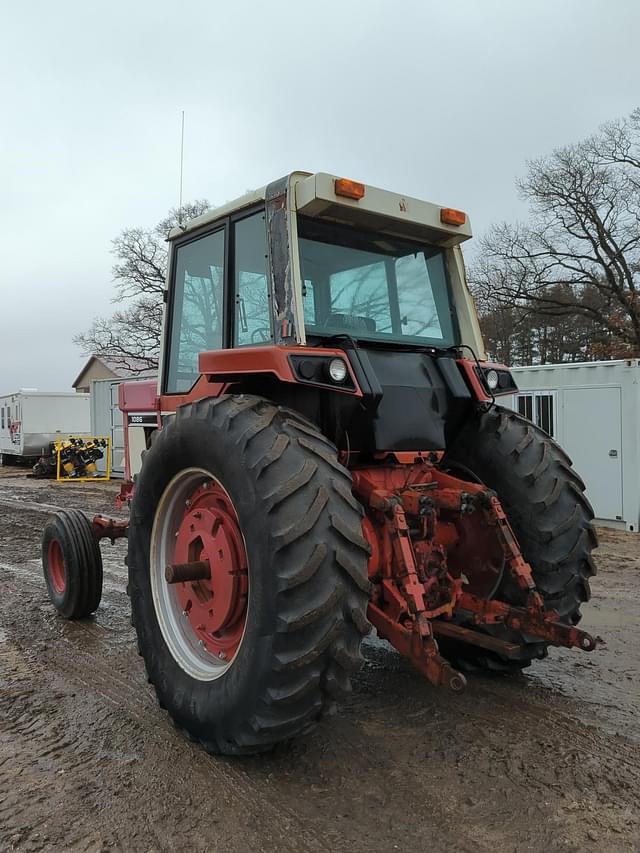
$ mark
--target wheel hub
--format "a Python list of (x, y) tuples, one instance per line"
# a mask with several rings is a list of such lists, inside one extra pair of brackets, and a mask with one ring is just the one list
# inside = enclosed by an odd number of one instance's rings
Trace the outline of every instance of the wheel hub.
[(178, 473), (168, 484), (157, 505), (151, 538), (150, 579), (152, 596), (159, 627), (170, 652), (180, 667), (191, 676), (202, 681), (214, 680), (224, 674), (236, 656), (245, 632), (250, 591), (247, 552), (236, 509), (227, 491), (209, 472), (200, 468), (187, 468)]
[(241, 638), (245, 622), (248, 584), (246, 554), (235, 511), (226, 493), (214, 483), (205, 483), (185, 503), (185, 511), (176, 536), (175, 563), (207, 561), (210, 568), (210, 579), (175, 584), (175, 591), (183, 616), (194, 632), (203, 649), (223, 660), (232, 660)]

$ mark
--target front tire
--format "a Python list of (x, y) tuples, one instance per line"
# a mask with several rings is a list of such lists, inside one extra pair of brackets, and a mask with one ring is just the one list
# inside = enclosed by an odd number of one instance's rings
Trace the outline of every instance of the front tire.
[[(128, 559), (133, 620), (150, 681), (175, 723), (210, 751), (229, 754), (260, 752), (311, 729), (349, 688), (349, 676), (361, 664), (360, 643), (369, 626), (366, 619), (368, 547), (361, 533), (362, 510), (351, 494), (351, 475), (338, 463), (336, 448), (306, 420), (257, 396), (230, 396), (184, 405), (154, 439), (137, 480), (130, 521)], [(184, 561), (209, 562), (210, 579), (167, 585), (164, 564)]]
[[(593, 525), (593, 509), (584, 494), (584, 483), (571, 466), (571, 460), (555, 441), (529, 421), (516, 413), (494, 405), (489, 411), (479, 411), (461, 432), (447, 453), (443, 464), (460, 468), (464, 479), (464, 468), (497, 493), (520, 545), (524, 558), (531, 564), (534, 580), (547, 608), (558, 612), (563, 622), (574, 625), (580, 621), (580, 605), (590, 599), (589, 577), (596, 571), (590, 552), (598, 545)], [(444, 640), (440, 642), (443, 653), (456, 665), (469, 671), (477, 668), (499, 672), (517, 671), (529, 665), (533, 659), (547, 656), (547, 645), (524, 635), (493, 626), (490, 632), (523, 646), (519, 659), (508, 659), (469, 645)], [(515, 605), (524, 605), (523, 594), (506, 573), (494, 597)]]
[(70, 620), (88, 617), (98, 608), (101, 597), (103, 578), (102, 558), (99, 545), (93, 534), (91, 523), (81, 511), (74, 509), (58, 511), (45, 525), (42, 540), (42, 557), (43, 569), (49, 597), (57, 611), (65, 618)]

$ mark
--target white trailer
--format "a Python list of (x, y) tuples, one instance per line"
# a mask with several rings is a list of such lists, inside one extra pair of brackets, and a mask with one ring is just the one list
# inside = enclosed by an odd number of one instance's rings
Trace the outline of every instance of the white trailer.
[(23, 389), (15, 393), (0, 397), (0, 458), (2, 462), (35, 460), (46, 453), (50, 442), (69, 435), (89, 434), (90, 428), (90, 395), (85, 393), (67, 392), (41, 392), (31, 389)]
[[(520, 367), (511, 369), (520, 391), (511, 398), (511, 407), (527, 417), (555, 438), (568, 453), (587, 486), (586, 493), (592, 504), (599, 523), (632, 531), (640, 530), (640, 359), (622, 360)], [(502, 398), (507, 406), (509, 398)]]

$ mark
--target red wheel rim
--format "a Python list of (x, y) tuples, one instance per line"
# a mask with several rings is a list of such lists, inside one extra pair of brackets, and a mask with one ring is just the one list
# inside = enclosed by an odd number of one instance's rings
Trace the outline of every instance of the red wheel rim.
[(185, 503), (185, 509), (175, 537), (174, 562), (181, 563), (208, 561), (211, 572), (210, 579), (174, 584), (175, 593), (184, 617), (188, 622), (202, 650), (216, 657), (222, 662), (230, 663), (235, 656), (244, 632), (247, 614), (248, 586), (248, 568), (246, 551), (236, 511), (226, 491), (213, 481), (200, 485)]
[(57, 594), (63, 594), (66, 586), (66, 573), (64, 559), (60, 544), (57, 539), (51, 539), (48, 544), (47, 559), (47, 567), (49, 579), (54, 590)]

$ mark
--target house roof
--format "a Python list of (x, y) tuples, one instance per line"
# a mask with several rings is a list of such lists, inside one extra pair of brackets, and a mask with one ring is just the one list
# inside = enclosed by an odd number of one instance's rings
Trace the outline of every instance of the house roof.
[(147, 362), (141, 359), (127, 358), (125, 364), (120, 359), (93, 354), (89, 358), (72, 384), (73, 389), (78, 387), (83, 377), (94, 362), (99, 362), (117, 378), (123, 379), (144, 376), (153, 376), (157, 375), (157, 367), (149, 367)]

